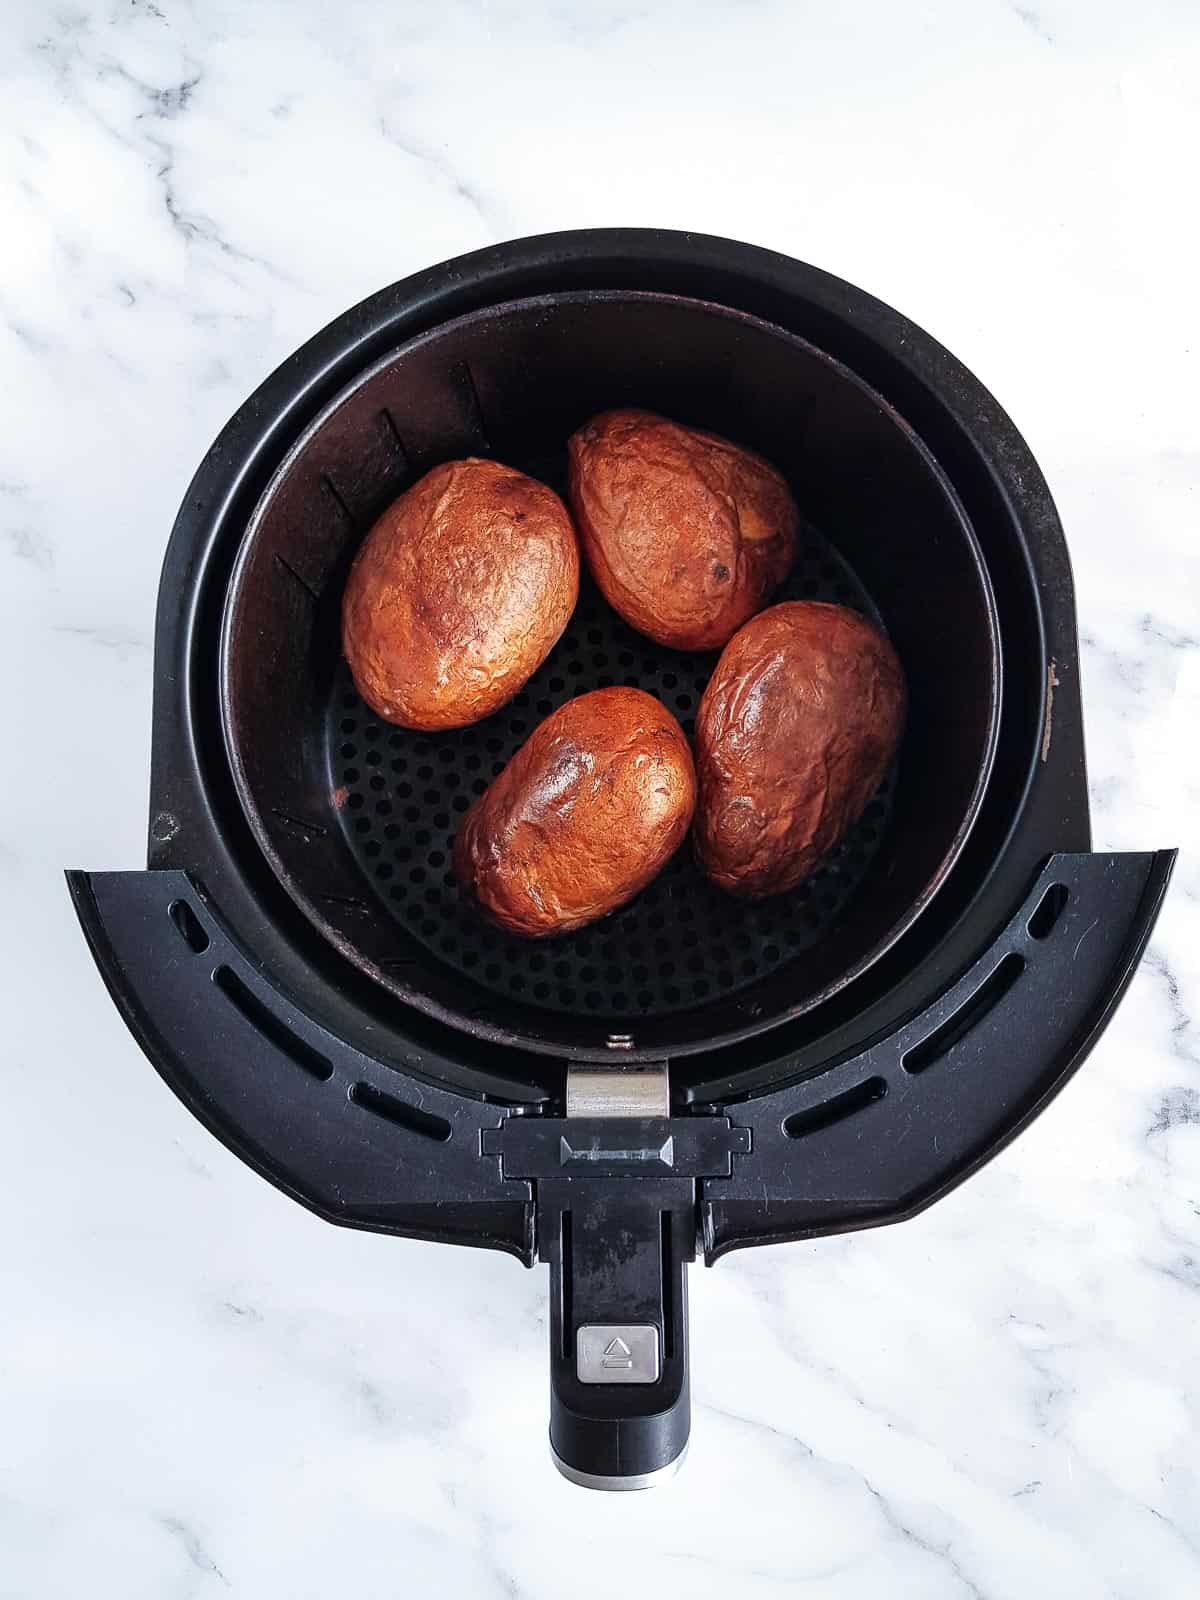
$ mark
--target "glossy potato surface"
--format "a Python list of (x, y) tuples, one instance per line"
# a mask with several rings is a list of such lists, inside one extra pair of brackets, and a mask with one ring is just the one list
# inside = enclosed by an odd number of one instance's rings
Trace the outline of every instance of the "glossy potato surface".
[(767, 601), (795, 560), (799, 514), (785, 479), (763, 458), (720, 437), (683, 426), (644, 410), (617, 410), (592, 418), (569, 442), (570, 499), (585, 557), (604, 597), (630, 625), (661, 644), (687, 651), (717, 650)]
[(395, 501), (374, 524), (356, 558), (342, 599), (342, 647), (360, 695), (382, 719), (423, 731), (460, 728), (488, 716), (519, 692), (561, 636), (577, 603), (579, 575), (578, 545), (569, 514), (559, 497), (546, 485), (495, 461), (470, 458), (436, 466)]
[(827, 856), (865, 809), (893, 759), (903, 726), (906, 698), (903, 670), (890, 643), (868, 620), (844, 607), (814, 602), (784, 602), (761, 613), (741, 629), (725, 648), (700, 703), (696, 721), (695, 754), (699, 791), (695, 833), (696, 852), (702, 868), (714, 882), (736, 895), (759, 898), (793, 889)]
[(543, 721), (466, 815), (455, 842), (454, 867), (461, 888), (485, 916), (507, 930), (530, 938), (578, 929), (627, 903), (664, 867), (687, 835), (695, 807), (696, 786), (692, 755), (678, 721), (652, 696), (636, 688), (612, 687), (589, 692), (566, 703)]

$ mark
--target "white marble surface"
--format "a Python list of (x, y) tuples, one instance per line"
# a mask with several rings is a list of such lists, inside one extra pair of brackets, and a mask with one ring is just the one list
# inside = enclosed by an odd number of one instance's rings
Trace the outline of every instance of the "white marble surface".
[[(588, 1600), (673, 1591), (699, 1597), (1179, 1597), (1200, 1592), (1200, 734), (1200, 552), (1196, 204), (1200, 16), (1191, 0), (926, 0), (922, 4), (468, 3), (6, 0), (0, 15), (0, 847), (3, 1111), (0, 1115), (0, 1598), (426, 1595)], [(1091, 1063), (1030, 1134), (946, 1202), (902, 1229), (735, 1256), (693, 1277), (695, 1428), (684, 1476), (654, 1496), (590, 1497), (557, 1480), (544, 1449), (544, 1280), (505, 1259), (329, 1229), (260, 1181), (196, 1125), (144, 1062), (104, 994), (70, 913), (60, 869), (140, 864), (145, 826), (153, 605), (164, 539), (187, 478), (221, 422), (284, 354), (355, 299), (410, 270), (489, 241), (555, 227), (615, 223), (689, 227), (751, 239), (820, 263), (899, 305), (962, 356), (1011, 410), (1046, 470), (1069, 532), (1078, 580), (1096, 839), (1103, 847), (1187, 846), (1148, 960)]]

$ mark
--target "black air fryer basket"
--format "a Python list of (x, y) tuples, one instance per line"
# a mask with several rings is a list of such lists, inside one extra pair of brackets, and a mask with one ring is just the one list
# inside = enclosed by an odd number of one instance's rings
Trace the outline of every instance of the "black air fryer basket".
[[(913, 1215), (997, 1152), (1057, 1091), (1089, 1051), (1135, 969), (1165, 892), (1174, 854), (1091, 852), (1070, 566), (1047, 486), (1013, 425), (979, 383), (921, 330), (850, 285), (780, 256), (728, 241), (662, 232), (587, 232), (520, 241), (457, 260), (391, 287), (340, 318), (282, 366), (222, 431), (188, 491), (166, 554), (157, 619), (148, 869), (68, 875), (81, 921), (110, 991), (153, 1064), (211, 1131), (269, 1179), (333, 1222), (502, 1250), (551, 1265), (551, 1445), (560, 1469), (593, 1487), (641, 1487), (676, 1468), (689, 1432), (685, 1263), (742, 1246), (871, 1226)], [(530, 943), (483, 926), (460, 904), (449, 870), (459, 818), (541, 718), (574, 694), (616, 682), (658, 695), (687, 728), (716, 658), (666, 650), (627, 628), (587, 585), (564, 639), (514, 702), (474, 728), (425, 736), (380, 723), (357, 696), (340, 655), (339, 598), (350, 559), (379, 510), (436, 461), (487, 453), (562, 487), (566, 436), (597, 410), (638, 404), (754, 446), (788, 474), (805, 518), (801, 555), (780, 597), (831, 599), (865, 611), (887, 630), (906, 667), (911, 712), (897, 763), (854, 831), (816, 875), (789, 895), (755, 904), (729, 899), (704, 881), (686, 849), (634, 904), (576, 935)]]

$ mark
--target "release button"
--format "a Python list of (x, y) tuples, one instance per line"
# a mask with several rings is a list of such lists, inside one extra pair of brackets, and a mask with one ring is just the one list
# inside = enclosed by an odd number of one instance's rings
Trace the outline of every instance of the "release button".
[(577, 1376), (580, 1382), (589, 1384), (612, 1383), (644, 1384), (657, 1382), (659, 1375), (659, 1350), (658, 1329), (651, 1325), (591, 1325), (580, 1327), (577, 1332)]

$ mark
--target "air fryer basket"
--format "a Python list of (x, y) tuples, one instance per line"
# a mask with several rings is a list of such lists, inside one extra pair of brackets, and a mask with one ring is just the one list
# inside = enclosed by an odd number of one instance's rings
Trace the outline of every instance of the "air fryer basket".
[[(154, 1065), (207, 1125), (260, 1172), (333, 1222), (505, 1249), (551, 1266), (551, 1439), (559, 1466), (581, 1483), (637, 1488), (679, 1465), (689, 1428), (685, 1263), (739, 1246), (897, 1221), (934, 1200), (1003, 1146), (1068, 1079), (1111, 1014), (1150, 934), (1173, 856), (1090, 851), (1072, 590), (1063, 535), (1041, 476), (1007, 416), (951, 356), (895, 312), (816, 269), (732, 242), (657, 232), (596, 232), (518, 241), (428, 271), (351, 310), (288, 361), (239, 412), (210, 450), (181, 507), (159, 586), (149, 869), (68, 875), (83, 928), (114, 999)], [(634, 905), (583, 934), (530, 947), (479, 927), (447, 883), (448, 843), (463, 807), (549, 707), (605, 680), (639, 682), (688, 720), (714, 658), (676, 655), (630, 633), (587, 588), (566, 637), (515, 703), (473, 730), (423, 737), (380, 725), (357, 699), (339, 657), (337, 600), (348, 561), (380, 507), (431, 463), (460, 453), (491, 453), (561, 486), (563, 440), (592, 411), (621, 402), (649, 406), (754, 445), (789, 473), (807, 523), (801, 556), (784, 592), (854, 604), (886, 626), (906, 666), (913, 707), (898, 762), (857, 831), (807, 888), (756, 908), (725, 900), (702, 880), (685, 852)]]
[[(676, 297), (608, 293), (541, 297), (478, 311), (421, 336), (368, 371), (326, 409), (284, 460), (251, 520), (228, 594), (222, 663), (225, 734), (243, 805), (277, 876), (316, 925), (399, 998), (481, 1034), (556, 1053), (604, 1055), (609, 1036), (620, 1035), (634, 1059), (706, 1048), (802, 1013), (858, 974), (912, 922), (951, 868), (973, 824), (991, 762), (999, 716), (999, 653), (991, 588), (971, 529), (943, 472), (905, 423), (848, 370), (779, 328), (708, 304)], [(381, 726), (358, 699), (340, 656), (339, 609), (344, 572), (375, 514), (435, 461), (488, 451), (563, 488), (566, 435), (601, 408), (635, 401), (757, 447), (789, 475), (809, 523), (786, 596), (844, 600), (883, 621), (905, 663), (911, 706), (901, 759), (862, 823), (822, 872), (790, 895), (753, 906), (710, 887), (685, 849), (658, 883), (603, 925), (542, 946), (491, 931), (459, 904), (449, 867), (451, 839), (462, 812), (548, 711), (584, 690), (620, 680), (659, 694), (686, 724), (717, 658), (674, 653), (633, 632), (588, 587), (569, 631), (518, 701), (474, 728), (424, 737)]]

